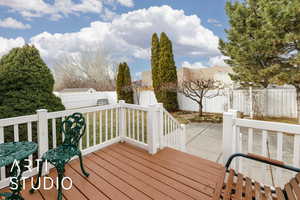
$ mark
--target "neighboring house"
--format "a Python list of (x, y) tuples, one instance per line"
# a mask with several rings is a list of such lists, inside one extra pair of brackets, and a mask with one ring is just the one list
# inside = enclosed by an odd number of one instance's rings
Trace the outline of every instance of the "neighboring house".
[[(218, 80), (222, 82), (226, 85), (228, 85), (232, 84), (232, 80), (230, 79), (229, 74), (233, 72), (231, 68), (232, 67), (224, 67), (214, 66), (212, 67), (195, 69), (193, 68), (186, 68), (184, 67), (177, 70), (178, 82), (180, 83), (183, 81), (191, 80), (204, 79), (213, 79)], [(147, 87), (152, 87), (152, 76), (151, 71), (145, 71), (147, 72), (142, 72), (142, 86)]]
[(96, 91), (96, 90), (92, 88), (68, 88), (64, 89), (58, 93), (89, 93), (89, 94), (97, 92)]

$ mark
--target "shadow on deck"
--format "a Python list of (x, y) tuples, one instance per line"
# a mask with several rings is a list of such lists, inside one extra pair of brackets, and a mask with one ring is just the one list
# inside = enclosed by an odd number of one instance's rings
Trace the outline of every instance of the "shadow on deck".
[[(135, 200), (152, 199), (167, 200), (176, 199), (180, 200), (195, 199), (205, 200), (212, 199), (219, 199), (222, 185), (224, 179), (225, 169), (220, 165), (170, 148), (166, 148), (154, 155), (149, 155), (146, 151), (131, 145), (124, 143), (118, 143), (92, 153), (84, 157), (84, 164), (86, 169), (90, 174), (89, 178), (84, 177), (80, 169), (80, 165), (77, 159), (71, 162), (66, 167), (65, 175), (72, 179), (73, 184), (71, 189), (63, 191), (64, 199), (75, 200), (75, 199), (84, 200), (110, 200), (127, 200), (131, 199)], [(55, 188), (48, 190), (44, 190), (40, 189), (33, 194), (28, 193), (32, 182), (26, 181), (25, 190), (21, 193), (25, 199), (36, 200), (55, 200), (57, 193)], [(56, 172), (53, 168), (48, 176), (56, 178)], [(70, 185), (65, 181), (66, 186)]]

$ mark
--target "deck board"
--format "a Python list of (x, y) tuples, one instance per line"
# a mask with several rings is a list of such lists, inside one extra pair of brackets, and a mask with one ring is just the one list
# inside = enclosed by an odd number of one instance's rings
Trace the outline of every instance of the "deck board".
[[(67, 165), (65, 175), (71, 178), (73, 182), (73, 186), (70, 190), (62, 192), (65, 200), (99, 200), (148, 200), (152, 199), (159, 200), (194, 200), (199, 199), (203, 200), (218, 199), (222, 188), (225, 171), (224, 167), (219, 164), (184, 153), (170, 148), (166, 148), (153, 155), (148, 154), (145, 150), (139, 148), (125, 143), (118, 143), (105, 148), (96, 152), (89, 154), (84, 157), (84, 166), (90, 175), (87, 179), (81, 172), (80, 165), (78, 159), (74, 160)], [(26, 180), (25, 190), (21, 192), (25, 199), (36, 200), (55, 200), (57, 193), (55, 188), (48, 190), (44, 190), (40, 189), (33, 194), (29, 194), (31, 182)], [(49, 176), (53, 178), (57, 176), (56, 171), (52, 169)], [(0, 192), (7, 189), (7, 188), (0, 190)]]

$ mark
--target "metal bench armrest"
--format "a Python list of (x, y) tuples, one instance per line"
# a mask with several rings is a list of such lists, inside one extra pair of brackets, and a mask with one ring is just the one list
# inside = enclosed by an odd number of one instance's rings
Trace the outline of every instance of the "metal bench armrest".
[(267, 164), (279, 167), (285, 169), (290, 170), (296, 172), (300, 172), (300, 169), (292, 166), (286, 165), (285, 166), (284, 162), (272, 159), (270, 159), (266, 157), (249, 153), (250, 154), (248, 154), (238, 153), (231, 155), (228, 160), (225, 166), (228, 171), (228, 169), (233, 159), (237, 157), (241, 157), (253, 160)]

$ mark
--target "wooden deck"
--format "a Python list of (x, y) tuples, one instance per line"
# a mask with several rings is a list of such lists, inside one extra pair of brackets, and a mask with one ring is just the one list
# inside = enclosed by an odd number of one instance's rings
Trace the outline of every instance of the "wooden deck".
[[(195, 199), (200, 200), (219, 199), (222, 185), (225, 173), (225, 169), (221, 165), (184, 153), (168, 148), (165, 149), (153, 156), (149, 155), (146, 151), (128, 144), (115, 144), (98, 151), (90, 154), (84, 157), (84, 164), (86, 169), (90, 174), (90, 178), (85, 178), (81, 172), (79, 163), (77, 159), (67, 165), (65, 175), (71, 178), (73, 182), (72, 189), (63, 191), (64, 199), (73, 200), (100, 200), (131, 200), (157, 199), (162, 200), (190, 200)], [(33, 194), (29, 194), (30, 184), (27, 180), (25, 190), (21, 193), (26, 200), (56, 200), (56, 189), (46, 190), (38, 190)], [(56, 171), (51, 169), (50, 177), (56, 177)]]

